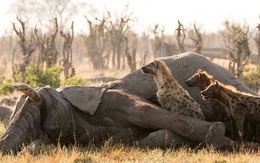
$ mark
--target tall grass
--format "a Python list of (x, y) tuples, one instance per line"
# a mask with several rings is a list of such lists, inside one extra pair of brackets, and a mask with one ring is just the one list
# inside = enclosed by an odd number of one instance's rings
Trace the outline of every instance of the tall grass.
[[(102, 145), (98, 146), (93, 144), (83, 147), (77, 145), (73, 145), (69, 147), (61, 146), (60, 144), (56, 145), (48, 145), (38, 148), (32, 153), (26, 152), (20, 155), (2, 155), (0, 152), (0, 163), (44, 163), (94, 163), (98, 162), (113, 163), (121, 162), (134, 163), (148, 163), (176, 163), (182, 162), (195, 163), (199, 162), (212, 163), (223, 163), (227, 162), (238, 163), (249, 163), (247, 162), (255, 163), (260, 162), (260, 152), (253, 152), (250, 149), (242, 148), (238, 151), (232, 152), (222, 151), (218, 151), (211, 147), (199, 149), (193, 149), (186, 147), (175, 149), (168, 149), (164, 150), (160, 149), (147, 149), (136, 147), (137, 146), (132, 147), (121, 145), (123, 144), (112, 145), (109, 140)], [(8, 122), (2, 123), (0, 121), (0, 127), (1, 135), (5, 130)]]
[(69, 147), (65, 147), (50, 145), (42, 147), (32, 154), (27, 152), (22, 155), (12, 156), (14, 155), (0, 155), (0, 162), (9, 163), (32, 163), (36, 162), (47, 163), (83, 163), (107, 162), (111, 163), (115, 162), (140, 163), (138, 162), (159, 163), (185, 162), (192, 163), (200, 162), (213, 163), (219, 163), (232, 162), (243, 163), (252, 162), (252, 163), (260, 161), (260, 152), (251, 152), (248, 150), (241, 149), (239, 152), (223, 152), (217, 151), (212, 148), (194, 149), (187, 148), (171, 149), (164, 150), (160, 149), (145, 149), (136, 147), (132, 147), (121, 145), (116, 145), (112, 146), (109, 142), (101, 146), (90, 145), (87, 147), (80, 147), (76, 145)]

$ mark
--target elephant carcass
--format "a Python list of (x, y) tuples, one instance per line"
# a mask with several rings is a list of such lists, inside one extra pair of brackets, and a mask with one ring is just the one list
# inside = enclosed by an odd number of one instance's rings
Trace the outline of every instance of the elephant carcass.
[[(149, 75), (142, 74), (140, 69), (117, 81), (100, 87), (93, 88), (72, 86), (57, 90), (49, 87), (40, 88), (36, 90), (20, 83), (14, 85), (18, 90), (25, 92), (19, 98), (16, 104), (14, 112), (10, 120), (10, 124), (7, 130), (0, 138), (0, 150), (4, 152), (20, 150), (22, 145), (34, 146), (35, 144), (48, 143), (52, 143), (71, 144), (76, 142), (83, 145), (90, 143), (99, 143), (110, 138), (114, 143), (118, 142), (126, 144), (132, 144), (139, 141), (144, 146), (148, 145), (147, 143), (153, 143), (150, 138), (157, 138), (166, 133), (173, 133), (189, 140), (197, 142), (217, 144), (224, 139), (224, 130), (223, 123), (204, 121), (178, 115), (160, 108), (161, 107), (151, 102), (155, 97), (157, 89), (153, 77)], [(199, 97), (199, 90), (188, 88), (184, 85), (184, 81), (187, 79), (199, 68), (203, 70), (207, 68), (213, 72), (216, 68), (214, 76), (220, 76), (226, 74), (221, 81), (233, 82), (236, 80), (228, 76), (226, 70), (216, 65), (199, 55), (192, 53), (185, 53), (177, 56), (166, 58), (162, 58), (170, 68), (177, 79), (194, 97), (198, 102), (202, 104), (198, 97), (196, 99), (196, 91)], [(203, 60), (200, 64), (194, 67), (191, 62)], [(241, 88), (246, 88), (242, 84)], [(204, 110), (208, 109), (204, 106)], [(187, 67), (192, 66), (192, 68)]]
[[(11, 151), (15, 151), (20, 150), (21, 146), (36, 143), (51, 143), (72, 144), (76, 142), (83, 145), (90, 143), (99, 143), (110, 138), (114, 143), (119, 142), (125, 144), (132, 144), (147, 137), (151, 132), (163, 129), (176, 133), (184, 137), (188, 137), (192, 140), (199, 142), (214, 142), (215, 138), (210, 137), (210, 128), (216, 127), (222, 131), (217, 131), (218, 137), (223, 137), (223, 124), (217, 123), (211, 123), (187, 117), (177, 115), (171, 112), (166, 111), (142, 98), (117, 89), (110, 88), (105, 90), (98, 88), (97, 89), (103, 92), (102, 99), (95, 113), (92, 116), (85, 108), (81, 108), (84, 101), (89, 102), (88, 98), (96, 98), (92, 96), (88, 96), (85, 100), (85, 93), (84, 89), (89, 89), (86, 87), (67, 87), (58, 91), (49, 87), (45, 87), (37, 90), (35, 90), (22, 83), (16, 83), (16, 87), (27, 94), (20, 96), (17, 102), (15, 111), (11, 118), (10, 125), (7, 130), (2, 136), (0, 140), (0, 149), (5, 153)], [(79, 103), (75, 103), (75, 92), (77, 92), (77, 97), (83, 99)]]
[[(205, 116), (207, 121), (214, 121), (214, 115), (209, 105), (206, 101), (202, 99), (199, 89), (194, 87), (188, 87), (185, 83), (185, 81), (195, 74), (199, 68), (200, 70), (206, 71), (213, 76), (217, 80), (225, 84), (235, 86), (238, 90), (250, 93), (256, 95), (258, 95), (246, 86), (239, 81), (235, 76), (226, 69), (212, 62), (203, 56), (192, 52), (187, 52), (169, 57), (159, 58), (165, 62), (171, 70), (172, 74), (178, 81), (200, 105)], [(117, 84), (114, 88), (126, 90), (131, 93), (145, 98), (150, 101), (156, 101), (156, 97), (157, 87), (152, 75), (148, 74), (142, 74), (141, 70), (137, 70), (121, 79), (121, 84)]]

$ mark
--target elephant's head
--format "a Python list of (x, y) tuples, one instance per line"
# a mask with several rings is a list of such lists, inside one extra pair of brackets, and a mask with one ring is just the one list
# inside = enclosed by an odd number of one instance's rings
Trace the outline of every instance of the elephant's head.
[(84, 117), (84, 115), (93, 115), (97, 109), (102, 98), (105, 88), (99, 87), (84, 87), (74, 86), (66, 87), (57, 90), (49, 87), (44, 87), (39, 89), (35, 89), (23, 83), (15, 83), (11, 85), (24, 93), (18, 99), (13, 113), (10, 118), (10, 124), (6, 132), (0, 137), (0, 150), (6, 153), (12, 151), (16, 152), (16, 151), (20, 150), (23, 145), (25, 146), (34, 141), (38, 142), (39, 139), (43, 139), (55, 143), (59, 141), (64, 144), (68, 143), (72, 143), (75, 141), (76, 125), (77, 125), (75, 115)]
[(25, 94), (21, 95), (17, 101), (13, 114), (11, 115), (9, 124), (8, 128), (5, 133), (1, 136), (0, 141), (0, 148), (3, 153), (9, 152), (10, 151), (14, 151), (14, 152), (18, 150), (22, 147), (23, 144), (27, 144), (32, 140), (33, 140), (39, 136), (41, 132), (41, 115), (44, 111), (44, 106), (43, 108), (44, 100), (40, 94), (34, 89), (26, 85), (18, 83), (14, 83), (12, 86), (16, 88)]

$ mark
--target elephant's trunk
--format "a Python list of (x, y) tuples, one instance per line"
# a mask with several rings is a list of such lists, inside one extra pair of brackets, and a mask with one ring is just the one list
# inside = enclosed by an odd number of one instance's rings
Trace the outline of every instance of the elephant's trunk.
[[(1, 137), (0, 144), (0, 149), (4, 154), (8, 153), (12, 151), (12, 152), (16, 152), (17, 151), (21, 148), (23, 140), (25, 140), (25, 136), (21, 134), (16, 134), (14, 132), (10, 131), (8, 133), (8, 131)], [(21, 131), (17, 132), (19, 133)]]
[(1, 136), (0, 141), (0, 149), (3, 153), (7, 153), (12, 152), (10, 151), (17, 152), (24, 145), (26, 145), (38, 137), (41, 133), (41, 126), (40, 128), (41, 123), (40, 110), (36, 107), (38, 106), (34, 105), (28, 106), (28, 99), (27, 99), (22, 109), (19, 110), (13, 115), (11, 121), (10, 119), (10, 124), (6, 132)]

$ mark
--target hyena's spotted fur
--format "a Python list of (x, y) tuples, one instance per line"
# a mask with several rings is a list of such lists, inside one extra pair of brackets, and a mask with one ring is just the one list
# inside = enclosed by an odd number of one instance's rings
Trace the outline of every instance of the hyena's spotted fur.
[(251, 124), (255, 130), (256, 126), (256, 125), (260, 123), (260, 97), (252, 95), (247, 93), (241, 92), (237, 90), (232, 86), (225, 85), (216, 81), (216, 82), (212, 84), (205, 90), (201, 92), (204, 98), (213, 98), (218, 100), (227, 106), (230, 110), (230, 116), (234, 118), (238, 133), (236, 134), (239, 134), (241, 139), (243, 138), (244, 132), (243, 127), (245, 120)]
[[(224, 123), (226, 127), (226, 136), (228, 136), (233, 138), (235, 137), (234, 124), (235, 126), (233, 119), (230, 118), (229, 113), (229, 108), (227, 108), (224, 104), (219, 101), (215, 99), (209, 98), (211, 99), (207, 99), (207, 101), (211, 107), (212, 110), (214, 114), (214, 117), (210, 119), (209, 120), (206, 116), (206, 120), (211, 121), (220, 121)], [(198, 87), (200, 90), (201, 91), (205, 90), (208, 86), (215, 82), (215, 81), (214, 77), (206, 72), (199, 69), (192, 77), (185, 81), (186, 85), (190, 87)]]
[(201, 109), (199, 105), (178, 82), (172, 75), (170, 70), (166, 64), (163, 61), (159, 60), (155, 60), (155, 61), (143, 67), (142, 68), (143, 73), (148, 73), (153, 74), (158, 88), (157, 94), (159, 101), (163, 108), (183, 115), (193, 117), (199, 119), (205, 119), (205, 118)]
[[(215, 82), (215, 81), (214, 77), (206, 72), (199, 69), (192, 77), (185, 81), (186, 85), (189, 87), (198, 87), (200, 90), (201, 91), (205, 90), (210, 84)], [(207, 99), (215, 116), (214, 119), (206, 119), (210, 121), (221, 121), (223, 122), (229, 119), (228, 110), (228, 108), (223, 104), (217, 100), (215, 99)]]

